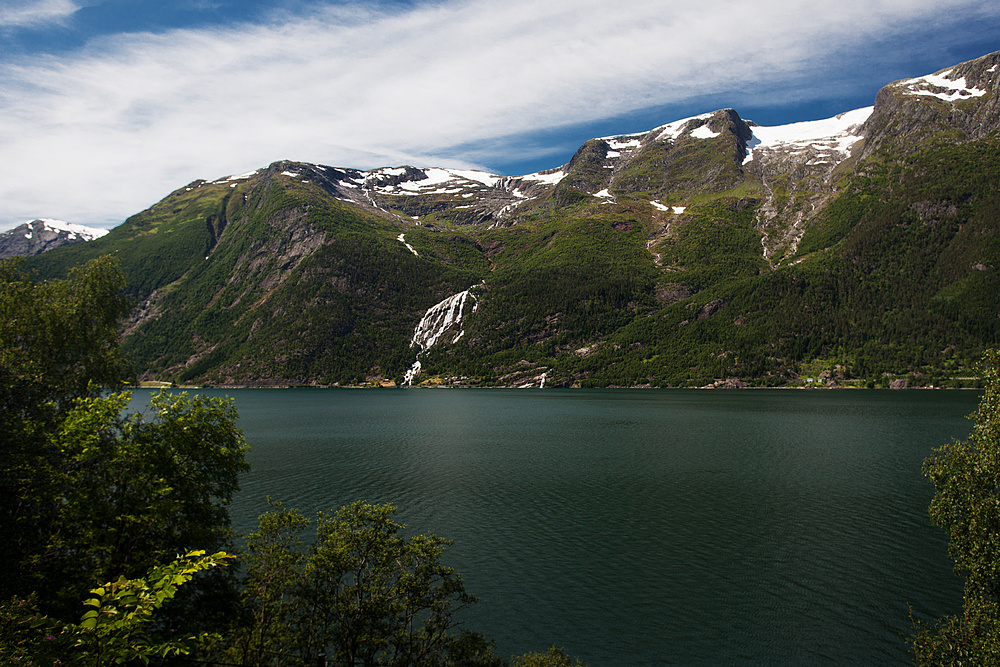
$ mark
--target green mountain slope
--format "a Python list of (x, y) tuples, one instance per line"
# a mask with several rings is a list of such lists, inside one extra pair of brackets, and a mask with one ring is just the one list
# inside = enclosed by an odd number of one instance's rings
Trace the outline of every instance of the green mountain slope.
[[(402, 368), (413, 359), (408, 347), (414, 324), (426, 308), (441, 298), (481, 280), (487, 264), (470, 239), (457, 233), (433, 234), (422, 228), (373, 217), (333, 198), (319, 187), (280, 175), (288, 163), (280, 163), (248, 179), (225, 183), (194, 183), (116, 228), (106, 239), (40, 257), (35, 268), (44, 273), (58, 273), (60, 268), (109, 251), (119, 258), (138, 305), (124, 341), (144, 378), (239, 384), (358, 384)], [(401, 230), (420, 257), (396, 239)]]
[[(124, 338), (143, 378), (184, 382), (255, 385), (347, 385), (400, 382), (420, 351), (420, 371), (412, 381), (507, 386), (728, 386), (832, 383), (874, 385), (904, 376), (913, 384), (961, 384), (984, 347), (1000, 345), (1000, 117), (1000, 52), (931, 76), (887, 85), (871, 108), (802, 127), (760, 128), (729, 109), (671, 123), (648, 133), (589, 140), (563, 168), (506, 179), (478, 172), (402, 168), (365, 171), (283, 162), (241, 177), (191, 183), (96, 241), (54, 250), (29, 262), (42, 275), (57, 275), (91, 257), (109, 252), (119, 256), (137, 306)], [(450, 302), (431, 312), (453, 335), (428, 337), (429, 350), (410, 344), (418, 324), (435, 303), (471, 288), (474, 304), (458, 313)]]

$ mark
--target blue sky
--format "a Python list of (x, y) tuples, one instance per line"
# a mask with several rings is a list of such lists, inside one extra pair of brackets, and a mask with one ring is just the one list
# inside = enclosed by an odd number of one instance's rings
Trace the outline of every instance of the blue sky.
[(276, 1), (238, 0), (0, 0), (0, 231), (40, 216), (110, 228), (192, 180), (244, 173), (283, 158), (359, 168), (400, 165), (474, 167), (510, 176), (560, 166), (587, 138), (646, 130), (677, 119), (728, 106), (764, 126), (822, 118), (871, 104), (879, 87), (893, 80), (918, 76), (1000, 49), (1000, 4), (992, 0), (840, 0), (836, 3), (783, 0), (543, 0)]

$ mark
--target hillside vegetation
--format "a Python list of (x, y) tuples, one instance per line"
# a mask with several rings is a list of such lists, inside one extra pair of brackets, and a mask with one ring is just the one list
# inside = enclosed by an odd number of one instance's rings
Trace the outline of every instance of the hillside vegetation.
[[(967, 97), (946, 102), (921, 80), (893, 83), (880, 93), (868, 120), (837, 135), (854, 146), (790, 141), (755, 150), (757, 128), (729, 109), (670, 124), (645, 134), (590, 140), (560, 170), (514, 178), (411, 168), (361, 172), (281, 161), (251, 175), (189, 184), (100, 239), (51, 251), (29, 261), (42, 277), (57, 276), (103, 253), (118, 257), (136, 307), (125, 329), (124, 345), (142, 379), (182, 383), (234, 385), (398, 385), (420, 351), (420, 382), (486, 386), (686, 386), (885, 385), (902, 378), (911, 385), (962, 386), (971, 382), (969, 369), (985, 348), (1000, 344), (1000, 240), (1000, 105), (999, 53), (952, 68)], [(476, 301), (454, 326), (459, 333), (422, 352), (410, 342), (421, 316), (440, 300), (471, 288)]]

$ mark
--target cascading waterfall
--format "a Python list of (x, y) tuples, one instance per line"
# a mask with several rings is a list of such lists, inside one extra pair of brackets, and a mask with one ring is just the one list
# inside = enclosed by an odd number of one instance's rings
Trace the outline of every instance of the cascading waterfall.
[[(473, 303), (471, 312), (475, 312), (478, 307), (478, 300), (469, 289), (449, 297), (428, 309), (416, 327), (411, 342), (411, 347), (419, 346), (416, 360), (404, 374), (403, 383), (407, 385), (412, 385), (412, 381), (419, 373), (421, 369), (420, 356), (422, 352), (436, 344), (448, 331), (452, 331), (457, 327), (461, 327), (465, 306), (471, 296)], [(458, 334), (450, 341), (457, 342), (464, 334), (464, 329), (459, 328)]]

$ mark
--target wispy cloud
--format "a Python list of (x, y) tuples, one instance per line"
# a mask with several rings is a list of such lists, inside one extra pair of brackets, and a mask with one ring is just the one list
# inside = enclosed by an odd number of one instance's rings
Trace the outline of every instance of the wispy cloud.
[(23, 27), (37, 26), (43, 24), (62, 21), (78, 11), (79, 6), (71, 0), (8, 0), (0, 9), (0, 28)]
[[(850, 77), (842, 65), (866, 44), (934, 22), (984, 15), (995, 21), (1000, 9), (969, 0), (843, 0), (839, 3), (725, 0), (708, 5), (679, 1), (537, 0), (448, 0), (411, 7), (332, 6), (269, 25), (240, 25), (225, 29), (122, 35), (96, 42), (75, 55), (0, 66), (0, 226), (42, 215), (87, 223), (120, 221), (188, 181), (244, 171), (284, 158), (363, 168), (404, 163), (461, 165), (507, 159), (497, 138), (585, 122), (729, 91), (737, 101), (776, 95), (818, 95), (815, 77)], [(494, 146), (490, 154), (476, 146)]]

